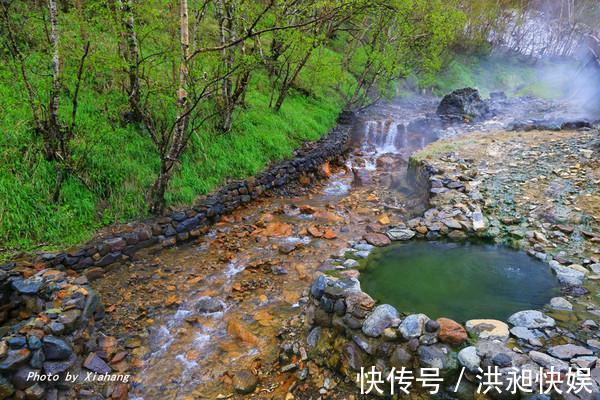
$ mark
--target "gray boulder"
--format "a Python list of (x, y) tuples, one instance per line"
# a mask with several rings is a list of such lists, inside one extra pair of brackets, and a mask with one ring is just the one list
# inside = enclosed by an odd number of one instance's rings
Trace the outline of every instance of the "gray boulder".
[(401, 323), (399, 327), (399, 331), (402, 336), (405, 340), (409, 340), (413, 338), (417, 338), (423, 334), (424, 329), (425, 325), (429, 319), (425, 314), (412, 314), (405, 318)]
[(372, 337), (379, 337), (387, 327), (392, 326), (393, 322), (399, 320), (399, 313), (392, 305), (384, 304), (376, 307), (369, 315), (364, 322), (362, 330), (365, 335)]
[(539, 311), (535, 310), (526, 310), (515, 313), (508, 318), (508, 322), (514, 326), (518, 326), (527, 328), (531, 329), (550, 328), (555, 326), (556, 324), (555, 320)]

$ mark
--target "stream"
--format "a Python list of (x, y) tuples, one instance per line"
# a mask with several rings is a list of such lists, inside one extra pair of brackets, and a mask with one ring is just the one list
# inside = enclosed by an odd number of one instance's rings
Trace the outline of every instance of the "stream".
[[(235, 212), (212, 227), (208, 233), (196, 241), (176, 248), (145, 250), (128, 262), (117, 265), (94, 284), (106, 304), (106, 316), (103, 322), (104, 331), (121, 339), (134, 358), (135, 376), (130, 398), (145, 399), (227, 398), (232, 393), (231, 380), (233, 373), (240, 370), (267, 371), (277, 367), (279, 347), (277, 336), (285, 320), (297, 314), (305, 298), (308, 285), (317, 271), (331, 268), (330, 254), (343, 253), (350, 243), (358, 242), (368, 227), (381, 221), (393, 224), (422, 213), (427, 207), (427, 192), (414, 183), (407, 173), (409, 155), (437, 139), (477, 131), (501, 131), (516, 118), (535, 118), (562, 111), (554, 104), (536, 99), (506, 99), (497, 104), (496, 116), (482, 123), (466, 125), (438, 126), (428, 116), (435, 112), (439, 99), (425, 96), (380, 103), (362, 112), (352, 128), (353, 151), (342, 168), (333, 168), (329, 179), (294, 195), (265, 197)], [(284, 398), (287, 388), (283, 378), (275, 374), (261, 382), (260, 388), (270, 398)]]

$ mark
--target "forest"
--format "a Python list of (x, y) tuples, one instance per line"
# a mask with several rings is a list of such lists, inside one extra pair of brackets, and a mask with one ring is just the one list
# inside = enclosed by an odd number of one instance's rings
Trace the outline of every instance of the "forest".
[[(492, 32), (498, 41), (523, 27), (513, 16), (531, 6), (525, 1), (330, 0), (192, 1), (77, 0), (35, 1), (2, 1), (2, 56), (0, 66), (1, 153), (0, 164), (0, 247), (8, 251), (77, 243), (89, 238), (92, 232), (103, 226), (163, 212), (166, 208), (189, 204), (228, 179), (252, 175), (272, 161), (288, 157), (302, 142), (323, 136), (333, 125), (341, 109), (359, 109), (377, 100), (399, 94), (398, 83), (410, 77), (420, 89), (449, 86), (437, 73), (459, 55), (478, 57), (489, 52)], [(569, 21), (565, 25), (575, 39), (579, 23), (595, 18), (588, 2), (568, 2), (553, 13)], [(557, 45), (567, 42), (559, 32)]]

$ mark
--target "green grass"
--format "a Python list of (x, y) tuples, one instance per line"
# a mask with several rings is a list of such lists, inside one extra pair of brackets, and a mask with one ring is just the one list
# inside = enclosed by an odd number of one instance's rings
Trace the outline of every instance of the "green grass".
[[(69, 177), (62, 187), (60, 199), (56, 204), (51, 201), (55, 174), (53, 166), (41, 157), (42, 143), (31, 130), (29, 110), (22, 86), (6, 65), (0, 65), (0, 175), (0, 259), (12, 258), (16, 251), (30, 251), (34, 249), (63, 249), (89, 239), (99, 228), (117, 222), (123, 222), (147, 216), (146, 193), (156, 176), (159, 165), (158, 155), (146, 134), (133, 126), (123, 126), (119, 118), (127, 108), (127, 100), (120, 91), (110, 90), (102, 93), (86, 88), (81, 92), (78, 122), (80, 134), (73, 143), (75, 158), (80, 160), (86, 181), (93, 183), (90, 189), (75, 177)], [(177, 207), (189, 205), (200, 195), (209, 193), (228, 179), (247, 177), (265, 168), (269, 163), (289, 157), (303, 142), (320, 138), (332, 128), (343, 103), (340, 91), (340, 81), (348, 91), (354, 80), (338, 67), (341, 55), (324, 48), (299, 76), (298, 85), (303, 91), (292, 91), (278, 113), (269, 108), (270, 83), (262, 71), (255, 74), (246, 97), (246, 107), (237, 113), (232, 131), (226, 134), (218, 134), (207, 129), (194, 136), (178, 170), (171, 183), (167, 196), (168, 205)], [(310, 88), (310, 96), (304, 92)]]

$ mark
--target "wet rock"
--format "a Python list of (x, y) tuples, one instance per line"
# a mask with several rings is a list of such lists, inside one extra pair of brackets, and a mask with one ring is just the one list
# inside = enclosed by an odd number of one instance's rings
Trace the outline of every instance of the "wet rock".
[(83, 366), (87, 369), (94, 372), (101, 374), (111, 373), (112, 370), (105, 361), (100, 358), (96, 353), (93, 352), (88, 355), (84, 361)]
[(440, 324), (440, 329), (438, 334), (439, 340), (445, 343), (449, 344), (453, 346), (457, 346), (461, 344), (466, 341), (468, 337), (467, 332), (464, 327), (455, 321), (451, 319), (447, 318), (440, 318), (436, 321)]
[(509, 336), (509, 332), (508, 325), (502, 321), (489, 319), (479, 319), (475, 320), (470, 320), (466, 322), (466, 328), (469, 333), (481, 339), (485, 340), (485, 339), (506, 341)]
[(26, 362), (30, 358), (31, 354), (30, 350), (25, 348), (23, 349), (13, 350), (9, 350), (5, 358), (0, 361), (0, 370), (1, 372), (17, 369), (17, 367)]
[(555, 320), (539, 311), (535, 310), (526, 310), (515, 313), (508, 318), (508, 322), (515, 326), (520, 326), (531, 329), (548, 328), (554, 327), (556, 324)]
[(485, 118), (490, 112), (489, 107), (486, 102), (483, 101), (477, 89), (469, 88), (465, 88), (456, 90), (445, 96), (443, 98), (436, 111), (437, 115), (447, 119), (459, 121), (469, 120), (470, 121)]
[(376, 307), (364, 322), (362, 330), (365, 335), (372, 337), (379, 337), (387, 327), (392, 326), (393, 322), (399, 319), (399, 313), (392, 305), (384, 304)]
[(201, 297), (196, 304), (196, 310), (201, 313), (213, 313), (222, 311), (224, 308), (223, 302), (217, 299), (210, 297)]
[(53, 361), (67, 360), (73, 353), (71, 346), (65, 341), (54, 336), (48, 335), (43, 338), (43, 348), (46, 360)]
[(316, 278), (311, 286), (310, 292), (313, 297), (317, 299), (321, 298), (325, 290), (327, 283), (327, 278), (323, 275), (320, 276)]
[(41, 369), (45, 360), (45, 356), (42, 349), (37, 349), (32, 352), (32, 355), (30, 360), (29, 363), (33, 368), (37, 369)]
[(555, 297), (550, 300), (550, 307), (557, 310), (561, 310), (572, 311), (573, 307), (573, 305), (563, 297)]
[(536, 351), (532, 351), (527, 355), (535, 362), (541, 366), (547, 369), (553, 367), (555, 371), (564, 372), (568, 371), (569, 368), (569, 364), (561, 360), (540, 352)]
[(571, 286), (581, 286), (583, 282), (585, 277), (585, 273), (576, 269), (561, 265), (556, 261), (552, 260), (549, 264), (556, 274), (557, 278), (560, 283)]
[(15, 336), (13, 337), (9, 337), (6, 342), (11, 349), (16, 349), (23, 348), (26, 344), (26, 338), (22, 336)]
[(322, 328), (320, 327), (316, 327), (312, 329), (307, 337), (307, 343), (310, 348), (315, 348), (319, 340), (321, 334)]
[(22, 294), (32, 295), (37, 293), (41, 289), (43, 282), (41, 278), (32, 277), (28, 279), (22, 280), (24, 279), (17, 279), (12, 281), (12, 287), (17, 291)]
[(425, 325), (425, 331), (429, 333), (433, 333), (437, 332), (440, 328), (440, 324), (438, 321), (434, 320), (428, 320)]
[(493, 365), (495, 365), (501, 368), (504, 368), (512, 366), (512, 360), (510, 356), (509, 356), (505, 353), (501, 353), (494, 355), (491, 360)]
[(481, 360), (477, 353), (477, 349), (473, 346), (469, 346), (459, 351), (458, 356), (458, 360), (461, 365), (465, 367), (468, 371), (472, 372), (476, 372), (481, 365)]
[(548, 348), (548, 353), (552, 356), (564, 360), (569, 360), (577, 356), (589, 356), (594, 355), (592, 351), (584, 347), (571, 344), (566, 344), (564, 345), (559, 345)]
[(242, 394), (249, 394), (253, 392), (256, 388), (258, 384), (258, 377), (247, 370), (243, 370), (235, 373), (232, 380), (233, 386), (236, 392)]
[(405, 340), (409, 340), (413, 338), (417, 338), (423, 334), (425, 324), (430, 318), (423, 314), (413, 314), (406, 317), (400, 324), (398, 329), (400, 333)]
[(436, 344), (429, 346), (420, 346), (418, 349), (419, 363), (422, 368), (439, 368), (442, 377), (446, 371), (454, 369), (457, 367), (456, 360), (451, 357), (451, 351), (447, 346), (440, 344)]
[(542, 346), (542, 344), (536, 335), (530, 330), (524, 327), (514, 327), (510, 329), (510, 333), (515, 337), (528, 343), (534, 346)]
[(391, 240), (384, 234), (372, 232), (368, 233), (366, 233), (363, 237), (368, 243), (374, 246), (381, 247), (388, 246), (391, 242)]
[(387, 236), (393, 241), (404, 241), (412, 239), (416, 234), (415, 232), (409, 229), (393, 228), (386, 232)]
[(72, 353), (68, 360), (64, 361), (47, 361), (43, 363), (43, 369), (45, 373), (50, 374), (59, 374), (64, 372), (71, 368), (77, 360), (76, 354)]

